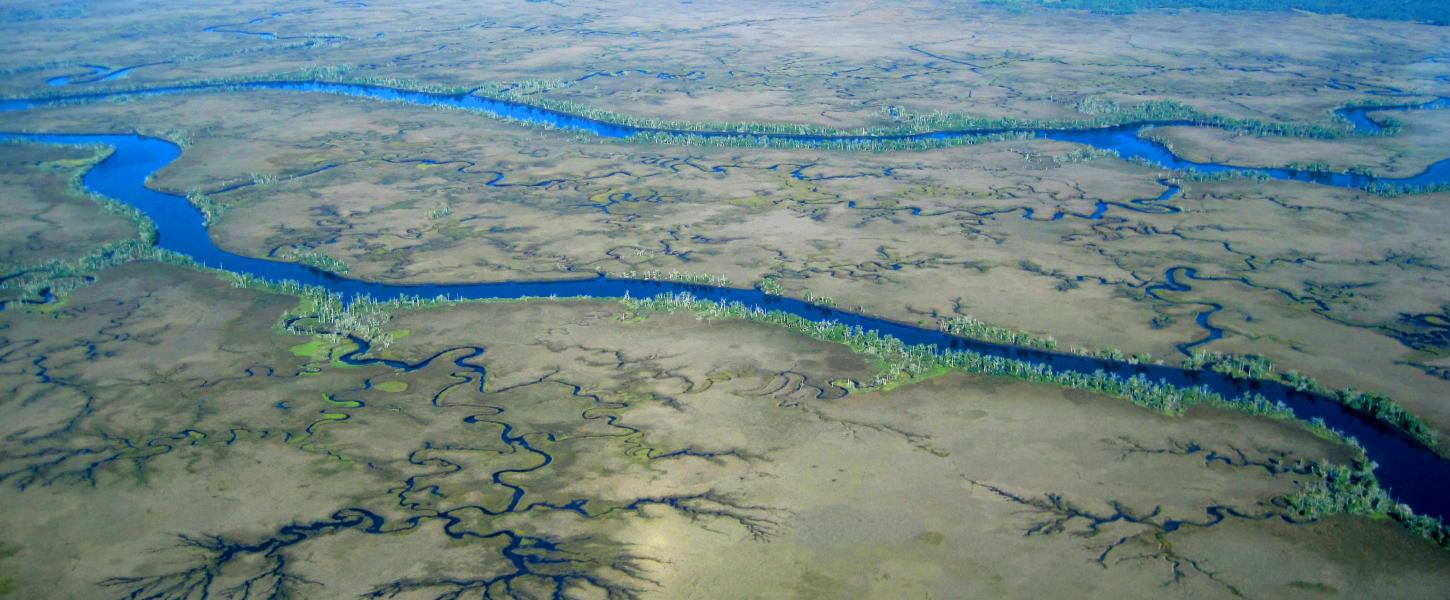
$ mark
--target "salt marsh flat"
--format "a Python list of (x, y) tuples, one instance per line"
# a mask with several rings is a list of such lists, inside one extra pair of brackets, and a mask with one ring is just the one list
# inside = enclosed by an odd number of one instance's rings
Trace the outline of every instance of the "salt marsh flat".
[[(1145, 10), (1107, 14), (1026, 2), (730, 3), (461, 2), (8, 3), (0, 30), (11, 43), (0, 70), (0, 497), (0, 597), (240, 598), (1125, 597), (1436, 597), (1450, 579), (1450, 483), (1434, 477), (1450, 460), (1450, 237), (1444, 204), (1450, 200), (1450, 30), (1408, 13), (1389, 20), (1295, 11)], [(888, 325), (905, 343), (834, 322)]]

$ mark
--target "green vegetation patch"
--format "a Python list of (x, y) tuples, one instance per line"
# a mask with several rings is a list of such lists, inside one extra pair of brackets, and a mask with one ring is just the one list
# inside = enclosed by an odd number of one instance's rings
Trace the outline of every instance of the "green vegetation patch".
[(946, 333), (996, 343), (1000, 343), (1051, 350), (1057, 347), (1057, 341), (1051, 337), (1038, 337), (1031, 333), (1023, 330), (1015, 330), (991, 325), (970, 316), (962, 316), (943, 320), (938, 327)]
[(346, 408), (358, 408), (363, 406), (362, 401), (352, 400), (340, 400), (336, 399), (330, 394), (323, 393), (323, 400), (330, 405), (335, 407)]
[(381, 391), (391, 393), (400, 393), (408, 390), (408, 383), (398, 380), (377, 382), (372, 384), (372, 388)]
[[(7, 597), (13, 594), (16, 590), (18, 585), (15, 579), (5, 574), (3, 570), (0, 570), (0, 597)], [(20, 550), (16, 547), (7, 545), (0, 542), (0, 561), (14, 557)]]
[(293, 346), (289, 349), (294, 356), (306, 358), (312, 362), (325, 363), (332, 368), (351, 368), (355, 366), (340, 361), (340, 357), (357, 349), (357, 344), (344, 338), (330, 338), (326, 336), (317, 335), (305, 343)]
[(1416, 515), (1407, 505), (1396, 503), (1378, 483), (1373, 473), (1376, 464), (1362, 459), (1349, 466), (1326, 464), (1315, 465), (1312, 473), (1319, 478), (1309, 483), (1298, 494), (1285, 498), (1289, 511), (1298, 518), (1315, 519), (1342, 514), (1380, 519), (1387, 518), (1395, 520), (1417, 535), (1431, 541), (1444, 548), (1450, 548), (1450, 527), (1437, 519), (1423, 515)]
[(1280, 374), (1275, 372), (1273, 363), (1263, 356), (1253, 355), (1235, 355), (1197, 351), (1182, 363), (1185, 369), (1206, 369), (1237, 379), (1250, 379), (1279, 382), (1302, 392), (1308, 392), (1329, 398), (1354, 410), (1399, 429), (1429, 447), (1435, 447), (1438, 441), (1433, 431), (1418, 417), (1384, 395), (1359, 391), (1351, 388), (1341, 389), (1329, 389), (1308, 376), (1293, 370)]
[(351, 269), (346, 263), (336, 258), (319, 252), (309, 250), (295, 253), (294, 257), (298, 263), (304, 264), (323, 271), (338, 274), (345, 274)]

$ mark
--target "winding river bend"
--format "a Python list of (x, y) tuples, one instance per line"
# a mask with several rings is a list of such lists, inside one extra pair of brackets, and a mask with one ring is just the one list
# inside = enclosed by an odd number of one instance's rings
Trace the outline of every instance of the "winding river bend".
[[(1238, 380), (1216, 373), (1156, 365), (1132, 365), (1124, 362), (969, 340), (933, 330), (765, 294), (757, 290), (601, 277), (565, 281), (473, 283), (417, 285), (388, 284), (349, 279), (302, 265), (241, 256), (221, 250), (211, 242), (201, 213), (184, 198), (147, 188), (146, 178), (175, 160), (182, 151), (169, 141), (136, 135), (0, 133), (0, 139), (59, 144), (105, 144), (117, 150), (86, 173), (82, 181), (89, 190), (135, 207), (155, 223), (160, 248), (181, 253), (206, 266), (274, 281), (293, 280), (341, 294), (347, 302), (364, 296), (382, 300), (419, 296), (482, 299), (537, 297), (650, 297), (670, 293), (688, 293), (705, 300), (733, 302), (786, 312), (817, 321), (834, 321), (896, 337), (908, 344), (924, 344), (940, 350), (956, 349), (1044, 364), (1056, 371), (1090, 374), (1099, 371), (1126, 377), (1140, 376), (1181, 386), (1203, 386), (1230, 398), (1253, 392), (1289, 406), (1300, 419), (1321, 418), (1331, 427), (1357, 439), (1379, 467), (1377, 474), (1382, 484), (1398, 500), (1427, 515), (1450, 519), (1450, 462), (1401, 432), (1326, 398), (1296, 391), (1280, 383)], [(31, 107), (114, 97), (242, 89), (280, 89), (331, 93), (477, 110), (515, 119), (590, 131), (602, 136), (623, 137), (646, 131), (516, 104), (464, 95), (454, 96), (340, 84), (278, 83), (184, 88), (0, 102), (0, 110), (19, 110)], [(1136, 133), (1151, 122), (1128, 126), (1086, 130), (1022, 130), (1042, 137), (1084, 143), (1178, 168), (1247, 171), (1274, 177), (1350, 187), (1378, 184), (1416, 186), (1450, 181), (1450, 159), (1437, 163), (1421, 175), (1403, 179), (1378, 179), (1368, 176), (1274, 169), (1245, 169), (1224, 165), (1202, 165), (1181, 160), (1163, 147), (1139, 138)], [(983, 134), (976, 132), (942, 132), (899, 137), (928, 139)], [(843, 138), (750, 135), (746, 137), (832, 141)], [(712, 135), (742, 137), (735, 133), (720, 132)], [(1439, 107), (1433, 103), (1403, 109)]]
[[(761, 144), (787, 142), (814, 145), (865, 143), (880, 141), (922, 142), (943, 141), (991, 135), (1020, 135), (1081, 144), (1117, 153), (1122, 159), (1143, 161), (1167, 169), (1208, 173), (1234, 173), (1348, 188), (1379, 186), (1406, 189), (1450, 183), (1450, 159), (1438, 161), (1419, 174), (1403, 178), (1383, 178), (1370, 175), (1268, 167), (1248, 167), (1189, 161), (1178, 156), (1161, 143), (1140, 136), (1146, 128), (1168, 126), (1195, 126), (1194, 122), (1178, 120), (1148, 120), (1110, 127), (1077, 129), (1017, 128), (974, 130), (948, 130), (896, 135), (821, 135), (674, 130), (618, 124), (579, 115), (542, 108), (515, 101), (486, 98), (469, 93), (451, 94), (404, 90), (380, 86), (343, 83), (262, 81), (242, 83), (180, 85), (128, 91), (100, 92), (27, 99), (0, 100), (0, 112), (105, 100), (206, 92), (287, 91), (336, 95), (428, 106), (439, 106), (484, 113), (498, 118), (561, 129), (586, 132), (604, 138), (626, 138), (637, 135), (662, 134), (717, 139), (733, 139)], [(1391, 111), (1450, 109), (1450, 97), (1441, 97), (1428, 102), (1386, 107), (1347, 107), (1334, 111), (1359, 133), (1371, 134), (1380, 132), (1384, 126), (1370, 114)]]

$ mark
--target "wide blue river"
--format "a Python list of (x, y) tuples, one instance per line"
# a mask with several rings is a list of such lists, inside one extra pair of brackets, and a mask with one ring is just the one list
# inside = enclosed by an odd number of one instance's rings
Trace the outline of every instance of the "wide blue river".
[[(210, 238), (201, 213), (182, 197), (153, 190), (144, 185), (148, 177), (178, 158), (181, 149), (166, 140), (127, 134), (58, 134), (0, 133), (0, 139), (62, 144), (106, 144), (117, 150), (86, 173), (82, 182), (90, 190), (135, 207), (156, 223), (159, 247), (183, 254), (203, 265), (273, 281), (293, 280), (341, 294), (348, 301), (365, 296), (381, 300), (419, 296), (482, 299), (560, 296), (647, 298), (666, 293), (686, 292), (705, 300), (736, 301), (770, 310), (780, 310), (818, 321), (834, 321), (896, 337), (909, 344), (924, 344), (940, 350), (957, 349), (1045, 364), (1060, 372), (1106, 372), (1128, 377), (1140, 375), (1179, 386), (1203, 386), (1232, 399), (1253, 391), (1289, 406), (1300, 419), (1322, 418), (1329, 426), (1357, 439), (1380, 466), (1376, 475), (1393, 496), (1421, 513), (1443, 518), (1450, 516), (1450, 462), (1398, 430), (1320, 396), (1299, 392), (1279, 383), (1237, 380), (1212, 372), (1131, 363), (968, 340), (933, 330), (766, 294), (758, 290), (612, 278), (598, 276), (566, 281), (474, 283), (423, 285), (386, 284), (345, 278), (302, 265), (241, 256), (219, 249)], [(531, 107), (471, 96), (432, 94), (353, 85), (276, 83), (127, 92), (132, 95), (249, 89), (281, 89), (361, 96), (396, 101), (474, 109), (522, 121), (590, 131), (603, 136), (626, 137), (641, 130)], [(1136, 133), (1144, 124), (1105, 129), (1029, 131), (1035, 135), (1117, 150), (1124, 157), (1136, 156), (1174, 168), (1213, 170), (1246, 170), (1224, 165), (1205, 165), (1183, 161), (1159, 145), (1139, 139)], [(1273, 177), (1352, 187), (1374, 184), (1419, 185), (1445, 182), (1450, 176), (1449, 159), (1412, 178), (1388, 180), (1365, 176), (1306, 172), (1283, 169), (1247, 169)], [(118, 94), (98, 94), (61, 99), (0, 101), (0, 110), (17, 110), (62, 102), (82, 102)], [(907, 137), (931, 138), (978, 134), (982, 132), (939, 132)], [(838, 139), (748, 134), (757, 138)], [(1350, 112), (1371, 125), (1379, 126), (1363, 114)], [(719, 132), (706, 135), (737, 136), (742, 134)]]

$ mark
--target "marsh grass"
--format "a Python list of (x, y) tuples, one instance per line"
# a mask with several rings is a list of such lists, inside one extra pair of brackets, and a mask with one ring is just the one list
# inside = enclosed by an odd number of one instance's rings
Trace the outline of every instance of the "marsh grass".
[[(1179, 387), (1140, 376), (1128, 377), (1097, 371), (1091, 374), (1055, 371), (1046, 365), (966, 351), (938, 352), (925, 345), (907, 345), (896, 338), (832, 322), (816, 322), (793, 314), (734, 303), (702, 301), (687, 294), (667, 294), (648, 299), (617, 298), (626, 309), (621, 318), (628, 321), (656, 313), (691, 312), (703, 319), (738, 319), (781, 327), (819, 340), (842, 344), (863, 355), (879, 372), (863, 386), (849, 380), (841, 384), (861, 391), (883, 391), (952, 371), (959, 371), (1095, 392), (1119, 398), (1165, 414), (1180, 415), (1195, 406), (1212, 407), (1298, 423), (1317, 436), (1351, 446), (1361, 458), (1350, 467), (1325, 463), (1315, 467), (1314, 478), (1298, 492), (1280, 499), (1294, 517), (1313, 520), (1336, 514), (1392, 519), (1416, 534), (1447, 548), (1450, 531), (1440, 520), (1415, 514), (1408, 506), (1394, 503), (1372, 475), (1375, 465), (1363, 458), (1363, 447), (1319, 420), (1298, 422), (1287, 407), (1253, 393), (1230, 399), (1202, 387)], [(311, 336), (318, 347), (336, 348), (355, 336), (376, 348), (388, 348), (396, 333), (385, 329), (395, 312), (471, 303), (526, 302), (543, 298), (472, 300), (412, 297), (381, 301), (361, 297), (346, 305), (341, 295), (288, 280), (276, 282), (200, 266), (184, 256), (150, 246), (132, 246), (137, 249), (122, 260), (108, 259), (105, 264), (147, 259), (211, 272), (231, 281), (232, 286), (300, 297), (298, 305), (284, 314), (278, 326), (288, 333)], [(1319, 389), (1312, 381), (1291, 371), (1283, 378), (1307, 389)], [(1373, 402), (1387, 399), (1367, 394), (1342, 392), (1347, 401)], [(1011, 331), (980, 324), (971, 329), (981, 332)], [(330, 349), (331, 366), (341, 366)], [(1261, 364), (1254, 360), (1229, 364)], [(579, 298), (592, 301), (612, 301), (598, 298)]]
[[(868, 343), (867, 332), (847, 332), (783, 313), (764, 313), (777, 315), (767, 319), (804, 333), (829, 334), (832, 341), (844, 341), (881, 359), (882, 372), (873, 387), (892, 386), (952, 369), (1009, 376), (1126, 397), (1136, 403), (1170, 413), (1179, 413), (1188, 405), (1203, 403), (1247, 407), (1264, 414), (1287, 412), (1281, 407), (1266, 407), (1254, 399), (1229, 401), (1217, 397), (1201, 398), (1202, 390), (1172, 388), (1163, 384), (1114, 376), (1055, 373), (1043, 366), (966, 353), (937, 354), (919, 349), (896, 348), (891, 337)], [(98, 271), (110, 266), (141, 259), (193, 266), (188, 258), (154, 248), (155, 226), (133, 207), (88, 192), (79, 181), (86, 168), (80, 168), (70, 178), (72, 191), (92, 198), (108, 210), (129, 217), (139, 230), (138, 238), (109, 244), (73, 261), (54, 261), (28, 269), (0, 284), (0, 289), (19, 289), (23, 301), (34, 303), (61, 300), (71, 291), (89, 282)], [(316, 314), (293, 320), (289, 332), (339, 337), (355, 336), (385, 348), (391, 342), (384, 328), (394, 309), (452, 302), (446, 298), (427, 299), (413, 298), (379, 303), (365, 298), (346, 306), (340, 297), (291, 282), (269, 283), (244, 275), (219, 272), (232, 279), (235, 285), (301, 296)], [(1435, 446), (1435, 436), (1421, 420), (1383, 395), (1351, 390), (1329, 390), (1295, 371), (1279, 376), (1266, 358), (1200, 353), (1190, 357), (1183, 366), (1194, 369), (1207, 368), (1232, 377), (1279, 381), (1304, 391), (1322, 394), (1364, 414), (1398, 428), (1427, 445)], [(992, 342), (1055, 350), (1053, 338), (1039, 338), (1027, 332), (996, 327), (966, 316), (938, 324), (942, 331)], [(741, 305), (720, 305), (666, 296), (649, 301), (633, 300), (632, 309), (654, 305), (641, 302), (676, 304), (704, 314), (756, 319), (765, 318)], [(627, 272), (621, 276), (728, 287), (727, 278), (695, 273)], [(348, 265), (321, 253), (298, 253), (299, 261), (327, 271), (345, 274)], [(1129, 357), (1119, 349), (1090, 350), (1075, 348), (1076, 353), (1127, 362), (1147, 362), (1151, 357), (1142, 354)], [(770, 295), (781, 295), (784, 291), (776, 280), (766, 277), (757, 288)], [(104, 159), (112, 150), (98, 145), (89, 165)], [(835, 304), (831, 299), (809, 296), (807, 301), (828, 306)], [(204, 197), (192, 199), (200, 206), (209, 206)], [(310, 321), (310, 328), (295, 325)]]
[[(1271, 403), (1255, 392), (1231, 400), (1202, 387), (1187, 388), (1148, 380), (1143, 376), (1125, 377), (1100, 371), (1091, 374), (1056, 372), (1046, 365), (958, 350), (938, 351), (923, 345), (908, 346), (896, 338), (832, 322), (818, 322), (780, 311), (768, 311), (739, 303), (713, 302), (696, 299), (686, 293), (643, 299), (622, 300), (630, 313), (656, 313), (691, 312), (703, 319), (740, 319), (783, 327), (819, 340), (838, 343), (867, 356), (880, 373), (863, 390), (888, 390), (910, 382), (951, 371), (959, 371), (1095, 392), (1119, 398), (1166, 414), (1180, 415), (1193, 406), (1213, 407), (1298, 423), (1317, 436), (1348, 445), (1360, 456), (1349, 467), (1324, 463), (1314, 467), (1315, 479), (1304, 485), (1299, 492), (1281, 498), (1293, 516), (1310, 520), (1338, 514), (1394, 519), (1412, 532), (1445, 547), (1450, 547), (1450, 529), (1438, 519), (1416, 514), (1406, 505), (1394, 503), (1372, 474), (1376, 466), (1364, 457), (1364, 447), (1318, 420), (1300, 422), (1283, 403)], [(1225, 361), (1246, 373), (1264, 368), (1267, 361), (1258, 356)]]
[[(1170, 414), (1181, 414), (1190, 406), (1206, 405), (1234, 408), (1256, 414), (1292, 419), (1292, 414), (1285, 405), (1270, 403), (1260, 395), (1254, 394), (1230, 400), (1204, 387), (1180, 387), (1149, 380), (1144, 376), (1125, 377), (1100, 371), (1091, 374), (1056, 371), (1047, 365), (964, 350), (939, 351), (927, 345), (908, 345), (893, 337), (831, 321), (820, 322), (782, 311), (770, 311), (736, 302), (714, 302), (698, 299), (689, 294), (664, 294), (648, 299), (623, 299), (629, 313), (667, 313), (686, 310), (706, 319), (740, 319), (783, 327), (819, 340), (843, 344), (870, 358), (880, 373), (862, 389), (887, 389), (950, 371), (961, 371), (1093, 391), (1127, 399), (1139, 405)], [(1007, 331), (983, 327), (984, 331)]]
[[(132, 261), (152, 257), (157, 233), (153, 223), (135, 208), (107, 197), (92, 193), (84, 186), (82, 178), (93, 166), (112, 155), (114, 148), (102, 145), (83, 145), (78, 147), (92, 151), (91, 157), (76, 161), (67, 182), (68, 192), (74, 196), (88, 198), (97, 203), (106, 212), (124, 217), (136, 227), (137, 237), (107, 243), (92, 250), (82, 257), (68, 260), (55, 259), (36, 265), (5, 265), (0, 268), (0, 273), (12, 275), (0, 282), (0, 289), (17, 290), (19, 295), (13, 301), (29, 304), (36, 304), (51, 301), (61, 302), (71, 292), (87, 284), (102, 269)], [(32, 142), (13, 141), (5, 143), (27, 144)]]
[[(740, 319), (781, 327), (819, 340), (839, 343), (864, 356), (877, 368), (877, 374), (859, 389), (886, 390), (953, 370), (1095, 392), (1123, 399), (1166, 414), (1180, 414), (1195, 406), (1217, 407), (1278, 419), (1294, 419), (1287, 407), (1253, 393), (1230, 399), (1202, 387), (1179, 387), (1141, 376), (1125, 377), (1100, 371), (1092, 373), (1059, 372), (1046, 365), (967, 351), (938, 351), (928, 346), (906, 344), (896, 338), (833, 322), (819, 322), (781, 311), (768, 311), (739, 303), (709, 302), (684, 293), (644, 299), (621, 299), (627, 315), (687, 311), (706, 319)], [(76, 169), (69, 183), (73, 192), (93, 198), (108, 211), (127, 216), (137, 227), (138, 237), (109, 244), (73, 261), (51, 261), (6, 280), (0, 287), (20, 289), (26, 297), (38, 301), (63, 299), (68, 292), (88, 282), (106, 267), (139, 260), (150, 260), (216, 273), (230, 280), (233, 286), (301, 297), (298, 306), (285, 314), (281, 327), (291, 333), (314, 336), (335, 344), (355, 336), (383, 349), (393, 341), (393, 333), (385, 328), (397, 310), (457, 304), (457, 299), (416, 297), (384, 301), (361, 298), (347, 304), (341, 296), (292, 281), (273, 282), (199, 266), (185, 256), (157, 248), (155, 227), (138, 210), (86, 191), (80, 180), (87, 168)], [(1297, 515), (1310, 519), (1338, 513), (1392, 518), (1418, 534), (1444, 545), (1447, 538), (1445, 526), (1435, 519), (1415, 515), (1409, 508), (1392, 502), (1373, 476), (1373, 463), (1362, 462), (1350, 467), (1324, 465), (1316, 471), (1318, 478), (1285, 502)], [(1190, 365), (1235, 377), (1279, 380), (1305, 391), (1322, 393), (1375, 418), (1396, 425), (1422, 441), (1434, 439), (1420, 421), (1383, 396), (1350, 390), (1327, 391), (1309, 378), (1294, 372), (1277, 375), (1266, 358), (1203, 354), (1190, 357)], [(1046, 348), (1046, 342), (1023, 332), (999, 328), (968, 318), (942, 327), (1007, 343)], [(1350, 442), (1320, 422), (1303, 425), (1318, 435)], [(108, 157), (110, 149), (97, 146), (89, 165)], [(759, 285), (762, 291), (780, 293), (779, 285), (768, 278)], [(689, 281), (706, 276), (674, 272), (667, 276)], [(501, 300), (520, 303), (529, 299)]]

